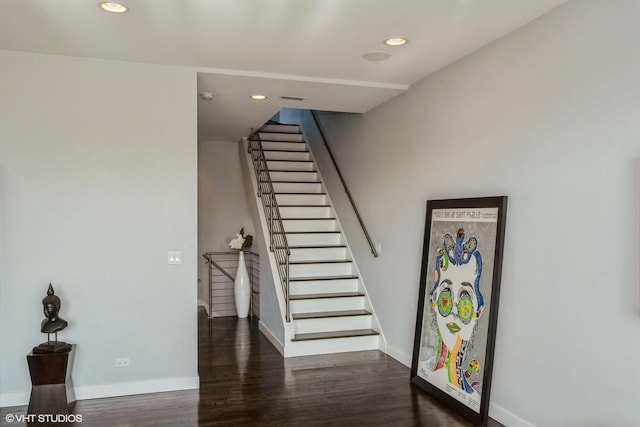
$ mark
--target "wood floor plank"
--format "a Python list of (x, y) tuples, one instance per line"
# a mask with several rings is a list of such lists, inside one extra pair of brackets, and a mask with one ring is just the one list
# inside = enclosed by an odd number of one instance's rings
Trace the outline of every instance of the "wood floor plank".
[[(362, 297), (366, 294), (359, 292), (341, 292), (331, 293), (309, 294), (302, 294), (290, 295), (290, 300), (301, 300), (312, 299), (335, 298)], [(335, 276), (336, 279), (345, 279), (358, 278), (356, 277), (346, 276), (342, 277)], [(295, 281), (298, 279), (291, 278), (290, 281)], [(316, 280), (321, 280), (320, 278)]]
[(372, 329), (361, 329), (357, 330), (347, 330), (339, 331), (319, 332), (296, 334), (292, 340), (293, 341), (302, 341), (317, 340), (339, 338), (345, 338), (365, 336), (374, 335), (379, 335), (379, 332)]
[[(357, 279), (360, 277), (353, 275), (341, 275), (339, 276), (302, 276), (290, 277), (290, 282), (318, 281), (345, 280)], [(363, 296), (364, 294), (357, 292), (344, 292), (346, 293), (324, 294), (296, 295), (295, 299), (303, 299), (326, 298), (344, 297), (355, 296)], [(293, 299), (293, 296), (290, 297)]]
[(356, 316), (371, 315), (371, 312), (363, 309), (357, 310), (347, 310), (339, 311), (319, 312), (297, 313), (292, 314), (292, 318), (295, 320), (306, 319), (314, 319), (336, 317), (345, 317)]
[[(199, 364), (200, 390), (194, 390), (77, 401), (74, 413), (83, 415), (83, 423), (74, 425), (86, 427), (165, 426), (169, 427), (194, 426), (202, 427), (225, 426), (394, 426), (470, 427), (469, 423), (453, 413), (423, 391), (409, 384), (409, 369), (382, 352), (372, 351), (284, 359), (264, 336), (258, 330), (258, 319), (239, 319), (232, 317), (208, 319), (202, 312), (199, 317)], [(6, 414), (26, 414), (26, 406), (0, 409), (0, 427), (24, 426), (24, 423), (7, 423)], [(492, 420), (488, 426), (497, 427), (501, 425)]]

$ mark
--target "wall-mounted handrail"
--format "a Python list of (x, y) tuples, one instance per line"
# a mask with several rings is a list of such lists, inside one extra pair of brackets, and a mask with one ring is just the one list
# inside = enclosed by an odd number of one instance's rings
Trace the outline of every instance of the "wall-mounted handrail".
[(352, 197), (347, 185), (335, 159), (328, 143), (328, 139), (319, 118), (316, 110), (311, 110), (314, 121), (335, 168), (356, 216), (362, 228), (374, 257), (378, 257), (379, 255), (365, 225), (363, 220)]
[(286, 307), (286, 311), (285, 318), (288, 323), (291, 317), (290, 312), (289, 277), (289, 266), (290, 250), (281, 217), (267, 162), (259, 132), (253, 132), (249, 139), (249, 143), (248, 150), (251, 155), (258, 186), (258, 196), (261, 198), (267, 222), (270, 238), (269, 247), (270, 251), (274, 253), (282, 285)]

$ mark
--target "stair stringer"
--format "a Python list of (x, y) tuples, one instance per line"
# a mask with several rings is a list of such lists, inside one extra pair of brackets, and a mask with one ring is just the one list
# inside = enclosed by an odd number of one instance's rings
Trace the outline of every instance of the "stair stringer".
[[(249, 145), (247, 138), (242, 138), (241, 145), (244, 154), (243, 158), (250, 178), (252, 193), (251, 197), (256, 204), (261, 233), (267, 248), (269, 269), (272, 276), (279, 308), (284, 330), (284, 342), (281, 342), (277, 337), (270, 333), (269, 329), (261, 322), (260, 329), (284, 357), (289, 357), (288, 355), (291, 351), (290, 347), (295, 333), (292, 322), (286, 322), (286, 303), (276, 260), (273, 252), (268, 250), (269, 246), (270, 238), (268, 226), (261, 198), (258, 195), (258, 188), (257, 179), (252, 161), (251, 155), (248, 151)], [(261, 262), (261, 266), (265, 265)]]

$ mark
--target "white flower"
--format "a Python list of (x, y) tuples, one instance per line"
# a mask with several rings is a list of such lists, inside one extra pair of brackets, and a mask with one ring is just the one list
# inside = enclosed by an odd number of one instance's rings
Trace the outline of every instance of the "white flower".
[(242, 247), (244, 243), (245, 239), (241, 234), (237, 234), (235, 238), (230, 242), (229, 241), (229, 246), (233, 249), (235, 249), (240, 250)]

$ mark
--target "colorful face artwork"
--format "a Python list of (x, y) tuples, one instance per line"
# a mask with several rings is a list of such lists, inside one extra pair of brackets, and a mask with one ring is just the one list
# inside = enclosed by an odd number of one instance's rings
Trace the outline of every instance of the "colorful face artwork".
[(432, 312), (436, 320), (438, 335), (438, 357), (434, 360), (433, 371), (444, 369), (448, 372), (448, 383), (469, 393), (473, 393), (478, 383), (468, 381), (474, 371), (479, 372), (481, 368), (477, 360), (465, 358), (465, 351), (472, 341), (476, 326), (484, 308), (484, 299), (479, 285), (482, 272), (482, 257), (479, 251), (476, 236), (465, 240), (464, 229), (459, 228), (455, 236), (448, 233), (444, 235), (443, 243), (436, 250), (435, 282), (429, 294)]
[(414, 345), (411, 383), (422, 388), (444, 402), (451, 403), (475, 425), (486, 424), (488, 416), (490, 384), (496, 329), (497, 305), (500, 286), (500, 273), (502, 258), (506, 197), (465, 199), (433, 200), (427, 201), (427, 210)]

